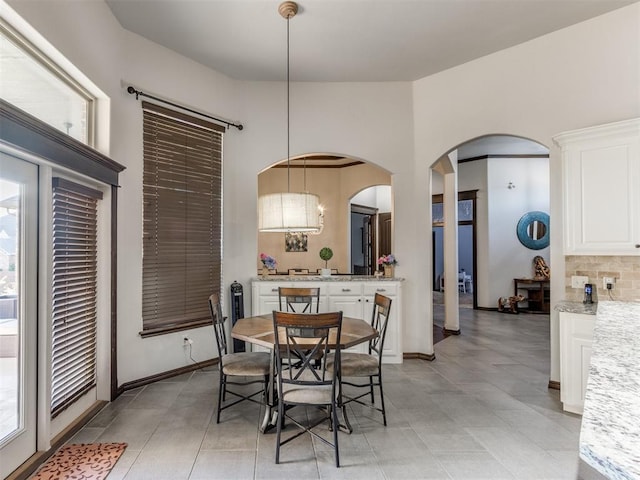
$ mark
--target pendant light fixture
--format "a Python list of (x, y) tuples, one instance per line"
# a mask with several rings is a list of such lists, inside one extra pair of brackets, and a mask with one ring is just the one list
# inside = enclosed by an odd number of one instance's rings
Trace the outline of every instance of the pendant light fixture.
[[(286, 73), (287, 95), (287, 192), (267, 194), (262, 196), (258, 199), (258, 229), (262, 232), (300, 232), (317, 233), (321, 231), (323, 226), (323, 215), (317, 195), (306, 192), (298, 193), (290, 192), (290, 111), (289, 32), (289, 20), (295, 16), (298, 10), (298, 5), (292, 1), (285, 1), (279, 5), (278, 11), (287, 22), (287, 69)], [(304, 187), (306, 190), (306, 177)]]

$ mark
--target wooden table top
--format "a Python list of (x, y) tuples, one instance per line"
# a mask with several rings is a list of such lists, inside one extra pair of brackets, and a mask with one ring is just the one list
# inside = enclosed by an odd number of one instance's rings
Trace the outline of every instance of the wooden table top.
[[(273, 329), (273, 319), (272, 314), (263, 315), (239, 319), (233, 327), (231, 333), (232, 338), (241, 340), (268, 348), (273, 348), (275, 337)], [(352, 318), (343, 316), (340, 342), (341, 348), (348, 348), (370, 340), (378, 336), (378, 332), (367, 322), (361, 319)], [(335, 338), (333, 342), (330, 336), (329, 342), (331, 346), (335, 347)], [(279, 337), (284, 339), (284, 333)]]

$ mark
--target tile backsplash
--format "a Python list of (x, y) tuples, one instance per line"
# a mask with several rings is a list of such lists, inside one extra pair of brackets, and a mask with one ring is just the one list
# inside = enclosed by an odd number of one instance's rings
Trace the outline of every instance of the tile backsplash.
[(609, 294), (603, 286), (603, 277), (615, 277), (615, 284), (610, 296), (615, 300), (628, 301), (640, 301), (640, 256), (565, 256), (565, 299), (571, 301), (583, 301), (583, 290), (571, 288), (571, 279), (572, 275), (587, 276), (594, 287), (594, 301), (609, 299)]

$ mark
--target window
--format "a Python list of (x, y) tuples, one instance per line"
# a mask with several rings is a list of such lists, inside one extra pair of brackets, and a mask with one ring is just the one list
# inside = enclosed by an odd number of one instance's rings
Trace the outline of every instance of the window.
[(142, 337), (210, 324), (207, 298), (213, 293), (221, 293), (222, 138), (223, 127), (147, 102), (142, 102), (144, 129), (143, 215), (143, 326)]
[(93, 144), (93, 107), (95, 99), (87, 90), (9, 26), (0, 20), (0, 91), (1, 98), (51, 126), (88, 145)]
[(51, 411), (53, 417), (96, 384), (97, 290), (97, 201), (102, 198), (102, 192), (59, 178), (53, 178), (53, 240), (52, 343), (52, 388)]

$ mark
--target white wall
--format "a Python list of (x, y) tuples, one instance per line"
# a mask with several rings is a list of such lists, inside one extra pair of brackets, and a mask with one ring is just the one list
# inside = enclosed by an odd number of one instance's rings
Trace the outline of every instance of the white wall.
[[(561, 131), (640, 116), (639, 35), (640, 4), (634, 5), (412, 83), (305, 83), (292, 85), (291, 112), (291, 156), (314, 151), (348, 155), (375, 163), (393, 173), (394, 251), (401, 263), (395, 272), (408, 280), (403, 285), (404, 351), (432, 353), (431, 302), (423, 293), (431, 288), (430, 217), (430, 165), (453, 147), (475, 137), (491, 133), (513, 134), (531, 138), (551, 148), (551, 191), (553, 294), (556, 301), (562, 297), (564, 276), (561, 248), (561, 175), (558, 150), (552, 147), (551, 137)], [(285, 157), (285, 87), (280, 83), (236, 82), (121, 29), (103, 2), (39, 1), (10, 1), (11, 5), (111, 98), (110, 155), (128, 168), (121, 176), (118, 241), (118, 342), (119, 384), (188, 364), (179, 334), (141, 340), (137, 333), (141, 328), (141, 163), (142, 141), (140, 105), (126, 93), (120, 81), (132, 82), (142, 89), (214, 114), (242, 121), (246, 127), (242, 133), (232, 129), (224, 136), (224, 289), (235, 279), (247, 286), (251, 276), (255, 276), (257, 173)], [(212, 334), (208, 328), (193, 332), (195, 360), (212, 357)], [(554, 314), (552, 336), (557, 336), (557, 318)], [(559, 378), (554, 364), (551, 378)], [(558, 346), (552, 337), (552, 349)]]
[[(416, 183), (426, 190), (431, 178), (426, 167), (452, 148), (468, 140), (487, 134), (513, 134), (534, 140), (550, 148), (550, 215), (553, 220), (551, 230), (552, 303), (564, 297), (564, 259), (562, 253), (562, 210), (561, 206), (562, 178), (559, 152), (550, 139), (556, 133), (572, 129), (640, 116), (640, 4), (636, 3), (627, 7), (415, 82), (414, 86), (415, 172)], [(558, 349), (558, 314), (552, 310), (551, 320), (552, 380), (559, 380)], [(430, 303), (422, 301), (407, 306), (412, 322), (405, 326), (405, 332), (415, 331), (415, 324), (429, 317)], [(418, 265), (403, 273), (416, 285), (430, 282), (430, 269)], [(427, 221), (417, 214), (418, 230), (425, 231)], [(402, 235), (413, 234), (413, 229), (398, 228), (396, 232)], [(412, 246), (403, 244), (400, 253)]]
[[(257, 174), (266, 167), (286, 157), (285, 84), (262, 82), (236, 82), (121, 28), (103, 2), (45, 1), (11, 1), (11, 6), (38, 30), (112, 99), (110, 157), (128, 167), (120, 176), (118, 247), (118, 384), (190, 364), (182, 345), (182, 333), (141, 339), (141, 236), (142, 122), (140, 105), (124, 90), (129, 82), (142, 90), (215, 115), (241, 121), (245, 127), (244, 131), (229, 130), (224, 137), (224, 292), (226, 298), (230, 283), (237, 279), (248, 289), (250, 278), (255, 275), (257, 244), (256, 224)], [(307, 152), (332, 152), (366, 160), (379, 165), (396, 175), (409, 175), (413, 149), (410, 82), (393, 83), (331, 84), (293, 84), (291, 94), (291, 156)], [(188, 333), (193, 339), (193, 357), (199, 361), (214, 356), (212, 328), (202, 328)], [(247, 298), (245, 311), (251, 311)]]
[(383, 185), (378, 186), (370, 187), (363, 190), (351, 198), (350, 203), (353, 204), (370, 207), (378, 209), (379, 213), (391, 212), (391, 187)]
[[(329, 84), (311, 83), (293, 84), (291, 100), (291, 157), (310, 152), (332, 153), (364, 160), (382, 167), (392, 173), (392, 191), (397, 192), (396, 184), (399, 178), (411, 178), (413, 142), (411, 84), (402, 82), (390, 83), (333, 83)], [(285, 87), (280, 83), (258, 82), (239, 83), (240, 116), (246, 127), (234, 153), (241, 165), (240, 169), (225, 170), (225, 181), (235, 186), (225, 192), (225, 215), (228, 207), (229, 219), (225, 226), (230, 237), (225, 234), (225, 274), (229, 274), (229, 281), (236, 279), (248, 288), (251, 277), (255, 276), (255, 258), (257, 251), (257, 192), (257, 173), (286, 157), (286, 130)], [(398, 224), (398, 203), (394, 207), (394, 224)], [(234, 162), (225, 151), (226, 163)], [(344, 216), (348, 218), (348, 208), (345, 201)], [(402, 264), (395, 271), (402, 276)], [(380, 118), (387, 118), (386, 122), (380, 122)]]
[[(489, 284), (478, 292), (483, 294), (478, 300), (479, 306), (496, 308), (498, 297), (513, 295), (513, 278), (533, 277), (532, 259), (539, 254), (549, 263), (549, 247), (539, 250), (531, 250), (521, 244), (517, 237), (516, 226), (521, 216), (530, 211), (538, 211), (549, 212), (549, 191), (548, 158), (489, 158), (487, 163), (488, 225), (489, 240), (487, 253), (489, 268)], [(509, 182), (513, 182), (516, 188), (508, 189)]]

